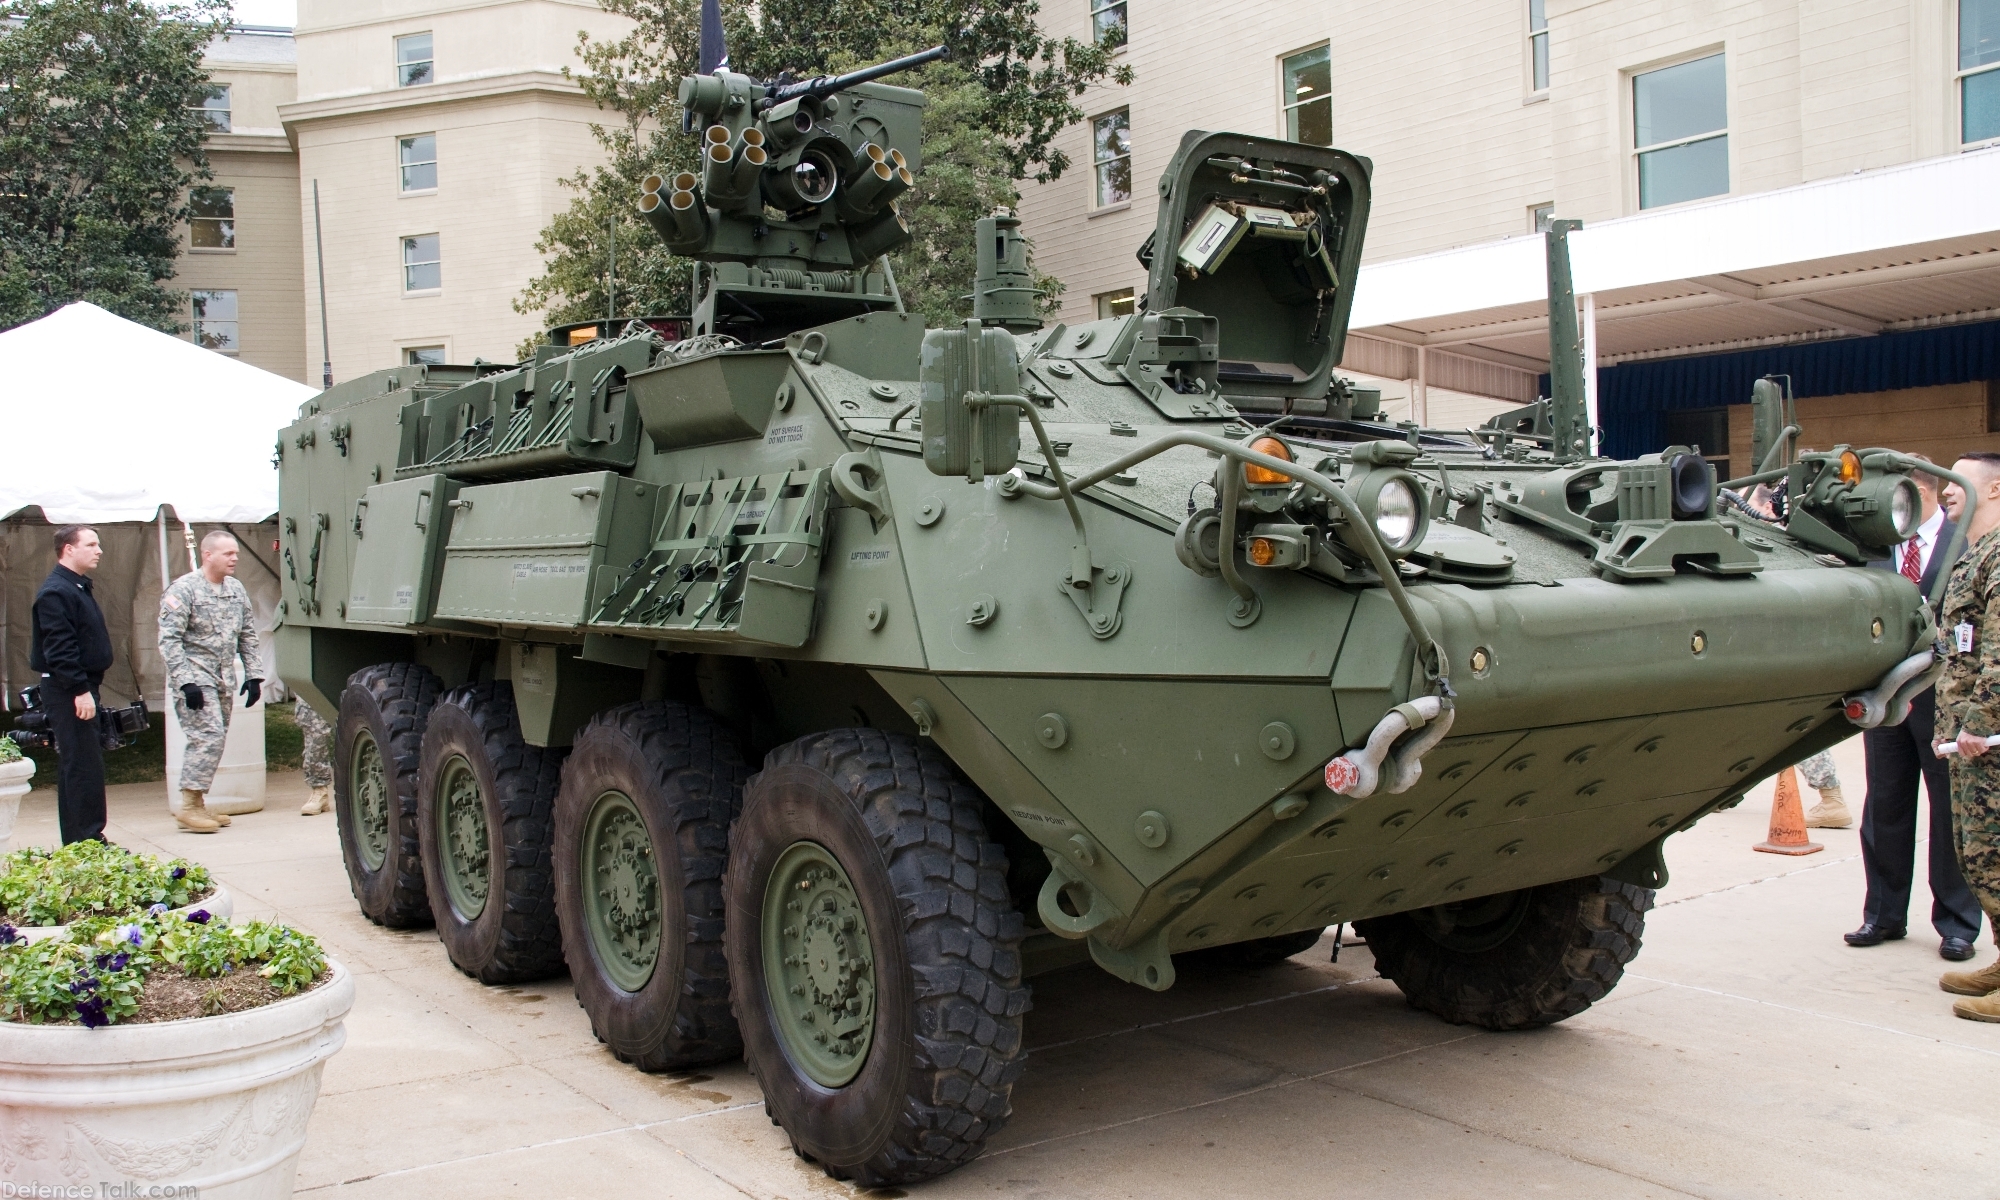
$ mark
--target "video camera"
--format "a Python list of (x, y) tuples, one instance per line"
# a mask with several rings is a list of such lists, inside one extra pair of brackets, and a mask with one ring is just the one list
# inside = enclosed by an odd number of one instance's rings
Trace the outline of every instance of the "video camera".
[[(22, 750), (54, 748), (54, 738), (50, 715), (43, 705), (40, 687), (26, 687), (19, 693), (24, 710), (15, 719), (15, 725), (9, 736)], [(129, 744), (133, 736), (149, 728), (149, 719), (143, 701), (129, 705), (117, 708), (100, 706), (96, 718), (101, 747), (106, 751), (114, 751)]]

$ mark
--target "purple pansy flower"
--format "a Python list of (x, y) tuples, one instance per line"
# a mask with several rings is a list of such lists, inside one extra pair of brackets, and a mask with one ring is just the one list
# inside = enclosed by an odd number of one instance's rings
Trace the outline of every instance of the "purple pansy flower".
[(141, 945), (143, 940), (143, 928), (136, 924), (127, 924), (119, 926), (116, 932), (118, 941), (126, 941), (135, 946)]
[(208, 923), (211, 919), (211, 914), (205, 909), (200, 909), (187, 914), (186, 919), (192, 923), (204, 925)]
[(185, 877), (187, 873), (187, 868), (183, 867), (175, 867), (170, 874), (171, 880), (179, 880)]
[(168, 905), (162, 901), (149, 906), (148, 915), (157, 916), (169, 911)]
[(92, 998), (78, 1002), (76, 1010), (80, 1022), (87, 1028), (98, 1028), (110, 1024), (105, 1014), (103, 999), (96, 997)]
[(19, 935), (15, 926), (0, 921), (0, 946), (10, 945), (24, 940)]

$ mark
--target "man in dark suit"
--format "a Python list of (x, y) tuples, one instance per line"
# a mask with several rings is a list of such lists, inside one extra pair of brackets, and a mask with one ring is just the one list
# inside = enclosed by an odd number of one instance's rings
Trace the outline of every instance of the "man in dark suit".
[[(1930, 921), (1941, 939), (1939, 954), (1949, 962), (1972, 959), (1983, 911), (1962, 877), (1955, 855), (1948, 766), (1931, 751), (1935, 714), (1935, 693), (1927, 689), (1913, 701), (1908, 717), (1898, 725), (1864, 731), (1867, 788), (1860, 837), (1867, 882), (1863, 925), (1843, 937), (1849, 946), (1866, 947), (1905, 937), (1913, 881), (1918, 781), (1921, 776), (1930, 801), (1928, 872), (1933, 901)], [(1890, 562), (1873, 564), (1905, 574), (1928, 597), (1955, 528), (1940, 508), (1935, 477), (1913, 474), (1922, 502), (1922, 523), (1916, 536), (1896, 546)]]

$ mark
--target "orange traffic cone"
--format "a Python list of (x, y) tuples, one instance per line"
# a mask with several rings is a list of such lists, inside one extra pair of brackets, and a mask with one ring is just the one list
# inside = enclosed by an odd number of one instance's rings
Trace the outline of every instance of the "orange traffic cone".
[(1794, 768), (1787, 767), (1778, 775), (1767, 840), (1752, 847), (1756, 851), (1786, 855), (1805, 855), (1821, 851), (1824, 846), (1808, 841), (1799, 786)]

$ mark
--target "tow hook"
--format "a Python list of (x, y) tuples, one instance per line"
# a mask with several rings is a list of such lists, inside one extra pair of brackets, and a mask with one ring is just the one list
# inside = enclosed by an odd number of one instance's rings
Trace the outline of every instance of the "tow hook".
[(1943, 663), (1927, 648), (1898, 663), (1872, 689), (1844, 699), (1844, 713), (1853, 724), (1864, 729), (1898, 725), (1904, 720), (1915, 697), (1935, 684), (1935, 676), (1941, 672)]
[(1418, 782), (1422, 773), (1422, 757), (1448, 734), (1456, 711), (1448, 701), (1438, 696), (1427, 696), (1396, 706), (1377, 723), (1363, 747), (1347, 751), (1329, 761), (1324, 770), (1325, 785), (1336, 793), (1359, 799), (1374, 795), (1379, 785), (1387, 794), (1403, 793)]

